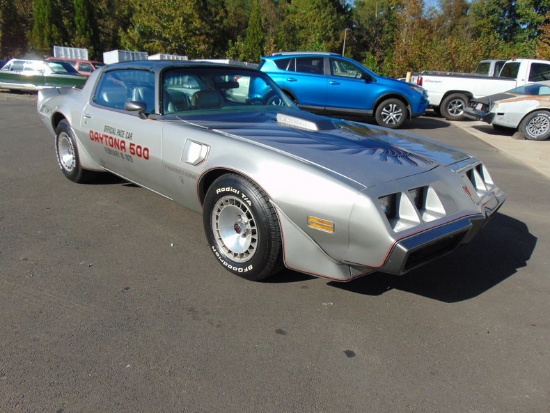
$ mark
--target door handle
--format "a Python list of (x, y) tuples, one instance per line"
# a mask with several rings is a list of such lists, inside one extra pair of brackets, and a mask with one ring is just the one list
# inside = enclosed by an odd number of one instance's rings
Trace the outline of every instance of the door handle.
[(83, 117), (88, 119), (92, 118), (92, 115), (88, 113), (84, 113), (83, 116)]
[(294, 82), (298, 80), (295, 78), (287, 78), (287, 81), (292, 82)]
[(329, 84), (332, 85), (340, 85), (340, 82), (334, 81), (330, 81)]

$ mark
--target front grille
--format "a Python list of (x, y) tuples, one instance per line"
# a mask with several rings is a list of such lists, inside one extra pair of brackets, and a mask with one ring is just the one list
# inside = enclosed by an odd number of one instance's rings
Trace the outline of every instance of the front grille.
[(404, 266), (404, 270), (407, 271), (430, 261), (454, 250), (460, 243), (468, 231), (465, 230), (440, 240), (434, 243), (420, 248), (410, 253)]

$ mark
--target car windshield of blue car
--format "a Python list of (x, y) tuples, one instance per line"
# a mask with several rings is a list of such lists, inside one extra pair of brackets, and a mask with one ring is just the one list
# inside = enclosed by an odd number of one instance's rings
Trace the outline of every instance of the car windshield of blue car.
[(295, 107), (293, 103), (268, 76), (260, 72), (248, 70), (227, 66), (227, 68), (213, 67), (206, 67), (174, 68), (166, 70), (162, 75), (162, 106), (164, 114), (193, 115), (215, 111), (233, 111), (272, 110), (274, 105), (278, 109)]

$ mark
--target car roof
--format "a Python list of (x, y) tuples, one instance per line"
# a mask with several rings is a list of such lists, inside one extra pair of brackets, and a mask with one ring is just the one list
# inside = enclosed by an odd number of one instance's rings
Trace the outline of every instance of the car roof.
[(110, 64), (104, 67), (105, 70), (122, 69), (137, 69), (160, 70), (165, 68), (182, 67), (199, 67), (222, 68), (238, 69), (248, 71), (259, 72), (257, 69), (250, 67), (240, 65), (200, 61), (186, 61), (164, 60), (135, 60), (133, 61), (124, 61)]
[(284, 56), (289, 56), (308, 55), (329, 56), (341, 56), (340, 54), (331, 52), (313, 51), (295, 51), (291, 52), (278, 52), (272, 53), (271, 57)]

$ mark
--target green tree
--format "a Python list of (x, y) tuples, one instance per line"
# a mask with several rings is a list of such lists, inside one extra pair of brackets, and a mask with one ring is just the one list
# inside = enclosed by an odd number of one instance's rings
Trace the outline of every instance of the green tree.
[(263, 53), (263, 47), (265, 40), (260, 5), (260, 0), (254, 0), (252, 3), (252, 8), (250, 14), (249, 21), (243, 45), (243, 51), (242, 60), (253, 62), (258, 62), (260, 57)]
[(97, 21), (94, 11), (94, 6), (90, 0), (74, 0), (74, 23), (75, 29), (71, 44), (75, 47), (80, 47), (87, 48), (90, 55), (96, 55), (96, 52), (99, 48), (99, 32), (95, 24)]
[(132, 5), (134, 12), (130, 20), (131, 26), (121, 36), (121, 44), (124, 49), (143, 51), (151, 53), (166, 53), (186, 55), (192, 58), (205, 58), (212, 57), (214, 41), (210, 33), (216, 29), (209, 27), (208, 22), (207, 10), (199, 0), (167, 0), (160, 2), (153, 0), (143, 0)]
[(27, 2), (23, 0), (0, 0), (0, 57), (4, 59), (22, 55), (26, 52), (28, 44), (28, 33), (32, 19), (32, 8), (29, 8)]
[(55, 1), (51, 0), (33, 0), (33, 23), (30, 43), (30, 47), (44, 54), (51, 54), (51, 50), (54, 45), (60, 45), (64, 43), (63, 40), (62, 30), (63, 24), (61, 11)]
[(337, 0), (294, 0), (284, 5), (284, 19), (279, 28), (277, 39), (283, 49), (288, 50), (337, 51), (341, 51), (343, 35), (349, 15), (349, 10), (345, 4)]

